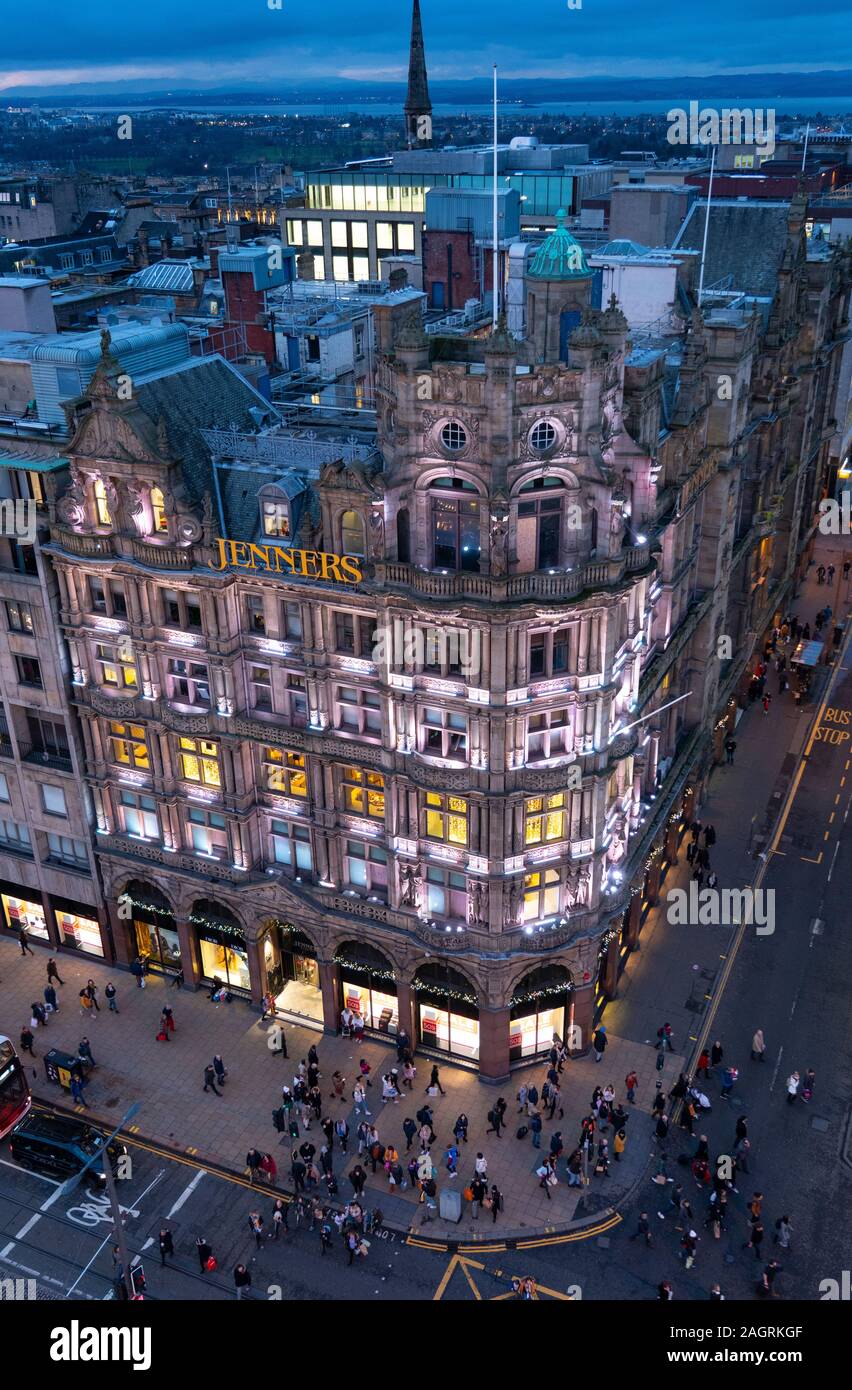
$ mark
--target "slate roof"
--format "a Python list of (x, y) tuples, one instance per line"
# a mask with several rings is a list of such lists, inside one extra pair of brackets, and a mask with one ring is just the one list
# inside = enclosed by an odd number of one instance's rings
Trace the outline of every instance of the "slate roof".
[[(722, 200), (711, 203), (704, 282), (707, 288), (729, 275), (733, 278), (732, 290), (750, 294), (774, 297), (777, 286), (777, 275), (787, 240), (787, 219), (789, 204), (785, 202)], [(699, 201), (693, 205), (673, 243), (673, 249), (702, 251), (707, 201)]]
[[(202, 435), (203, 430), (232, 428), (245, 433), (256, 433), (258, 428), (252, 409), (275, 413), (269, 403), (220, 355), (194, 359), (138, 381), (134, 384), (136, 403), (155, 425), (161, 418), (165, 420), (169, 439), (175, 454), (182, 459), (182, 473), (190, 504), (200, 509), (205, 492), (210, 492), (214, 499), (214, 517), (216, 496), (210, 451)], [(272, 479), (271, 474), (221, 469), (219, 474), (228, 535), (241, 539), (253, 539), (259, 528), (258, 490)]]

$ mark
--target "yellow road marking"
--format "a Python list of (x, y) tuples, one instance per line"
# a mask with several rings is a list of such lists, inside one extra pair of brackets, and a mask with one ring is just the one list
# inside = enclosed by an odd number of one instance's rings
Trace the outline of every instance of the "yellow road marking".
[(443, 1296), (455, 1270), (461, 1266), (466, 1277), (477, 1298), (482, 1299), (469, 1274), (468, 1267), (484, 1270), (485, 1266), (477, 1261), (471, 1260), (458, 1254), (453, 1254), (441, 1279), (434, 1295), (432, 1301), (439, 1301)]
[(808, 862), (813, 863), (819, 865), (823, 858), (823, 852), (821, 851), (817, 859), (809, 858), (802, 856), (802, 862)]

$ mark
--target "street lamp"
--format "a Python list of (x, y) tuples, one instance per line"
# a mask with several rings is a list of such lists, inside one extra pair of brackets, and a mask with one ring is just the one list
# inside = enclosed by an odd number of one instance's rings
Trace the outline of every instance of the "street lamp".
[(107, 1194), (109, 1198), (116, 1241), (118, 1246), (122, 1269), (122, 1275), (128, 1298), (133, 1300), (135, 1293), (131, 1275), (129, 1257), (117, 1194), (109, 1154), (109, 1146), (122, 1129), (133, 1119), (142, 1106), (137, 1102), (130, 1107), (117, 1126), (107, 1138), (102, 1147), (97, 1150), (80, 1169), (78, 1173), (68, 1180), (59, 1190), (61, 1196), (70, 1195), (88, 1169), (102, 1160)]

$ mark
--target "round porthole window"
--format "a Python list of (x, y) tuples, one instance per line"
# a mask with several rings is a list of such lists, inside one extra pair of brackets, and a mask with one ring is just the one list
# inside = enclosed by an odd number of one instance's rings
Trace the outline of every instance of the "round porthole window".
[(546, 452), (552, 448), (556, 442), (556, 431), (553, 425), (548, 421), (539, 421), (533, 428), (530, 435), (530, 445), (536, 451), (542, 453)]
[(446, 450), (453, 453), (461, 451), (467, 442), (467, 434), (463, 426), (458, 421), (451, 421), (444, 425), (441, 431), (441, 442)]

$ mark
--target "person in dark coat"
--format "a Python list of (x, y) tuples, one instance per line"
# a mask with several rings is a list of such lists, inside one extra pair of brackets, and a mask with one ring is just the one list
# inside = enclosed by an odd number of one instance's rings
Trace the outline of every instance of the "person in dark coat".
[(174, 1247), (172, 1234), (170, 1230), (164, 1227), (160, 1230), (159, 1237), (159, 1247), (161, 1258), (161, 1266), (165, 1266), (167, 1256), (174, 1256)]
[(608, 1042), (605, 1026), (600, 1026), (596, 1031), (593, 1037), (593, 1046), (596, 1062), (601, 1062)]
[(427, 1093), (429, 1088), (436, 1088), (442, 1096), (445, 1095), (440, 1079), (440, 1070), (438, 1064), (433, 1064), (431, 1071), (429, 1086)]

